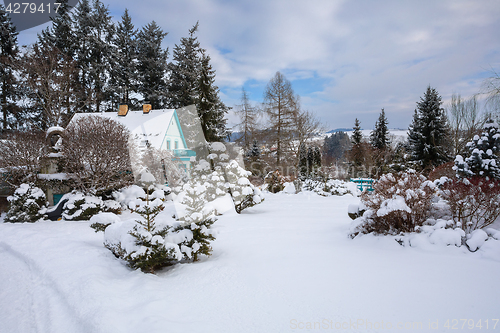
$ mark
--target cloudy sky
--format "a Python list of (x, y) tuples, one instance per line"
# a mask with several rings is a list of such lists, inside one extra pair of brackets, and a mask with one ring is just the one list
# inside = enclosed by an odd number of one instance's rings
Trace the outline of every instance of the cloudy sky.
[[(296, 94), (300, 94), (303, 108), (314, 112), (328, 129), (353, 126), (355, 117), (360, 118), (363, 129), (372, 129), (381, 109), (385, 108), (390, 128), (408, 128), (415, 105), (429, 85), (437, 89), (446, 105), (452, 93), (458, 93), (466, 97), (480, 92), (482, 80), (492, 75), (491, 70), (500, 71), (500, 0), (396, 0), (392, 1), (280, 0), (103, 0), (117, 21), (127, 7), (138, 29), (154, 19), (168, 34), (163, 44), (171, 50), (196, 22), (200, 24), (198, 36), (202, 47), (207, 49), (217, 73), (216, 83), (220, 87), (223, 101), (230, 107), (240, 104), (241, 90), (245, 86), (254, 104), (261, 103), (265, 86), (278, 70), (291, 81)], [(43, 25), (20, 33), (18, 42), (27, 44), (35, 40)], [(230, 114), (230, 122), (234, 124), (237, 120)]]

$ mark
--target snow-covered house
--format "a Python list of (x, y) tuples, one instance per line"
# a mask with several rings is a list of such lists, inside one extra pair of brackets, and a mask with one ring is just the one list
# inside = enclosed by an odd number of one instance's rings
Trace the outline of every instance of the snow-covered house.
[(191, 162), (196, 155), (195, 151), (188, 148), (178, 116), (176, 109), (169, 109), (151, 110), (150, 105), (144, 105), (142, 111), (130, 111), (126, 108), (120, 108), (118, 112), (86, 113), (76, 113), (72, 119), (72, 122), (80, 117), (94, 116), (96, 115), (109, 118), (118, 121), (127, 127), (131, 133), (139, 148), (153, 147), (159, 150), (170, 150), (176, 158), (181, 161), (180, 167), (188, 174), (191, 168)]

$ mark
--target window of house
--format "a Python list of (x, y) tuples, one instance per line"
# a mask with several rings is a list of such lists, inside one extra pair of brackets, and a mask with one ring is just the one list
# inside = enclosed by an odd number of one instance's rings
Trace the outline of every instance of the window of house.
[(170, 140), (168, 140), (167, 143), (167, 150), (170, 150)]
[(175, 149), (178, 149), (178, 141), (175, 141)]

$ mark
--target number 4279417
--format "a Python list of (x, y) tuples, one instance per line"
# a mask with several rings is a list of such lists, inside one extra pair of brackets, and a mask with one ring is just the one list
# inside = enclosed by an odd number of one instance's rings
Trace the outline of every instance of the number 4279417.
[(48, 3), (44, 4), (44, 3), (39, 4), (33, 3), (9, 3), (4, 10), (10, 14), (31, 14), (48, 12), (49, 13), (57, 13), (61, 5), (61, 3), (54, 2), (56, 3)]

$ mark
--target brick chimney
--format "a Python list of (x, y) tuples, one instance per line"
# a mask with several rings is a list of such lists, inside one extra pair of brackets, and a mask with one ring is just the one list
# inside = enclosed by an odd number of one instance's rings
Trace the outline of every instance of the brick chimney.
[(119, 105), (118, 116), (126, 116), (128, 112), (128, 105), (126, 104), (121, 104)]
[(152, 108), (151, 104), (143, 104), (143, 114), (149, 114), (149, 112), (150, 112)]

